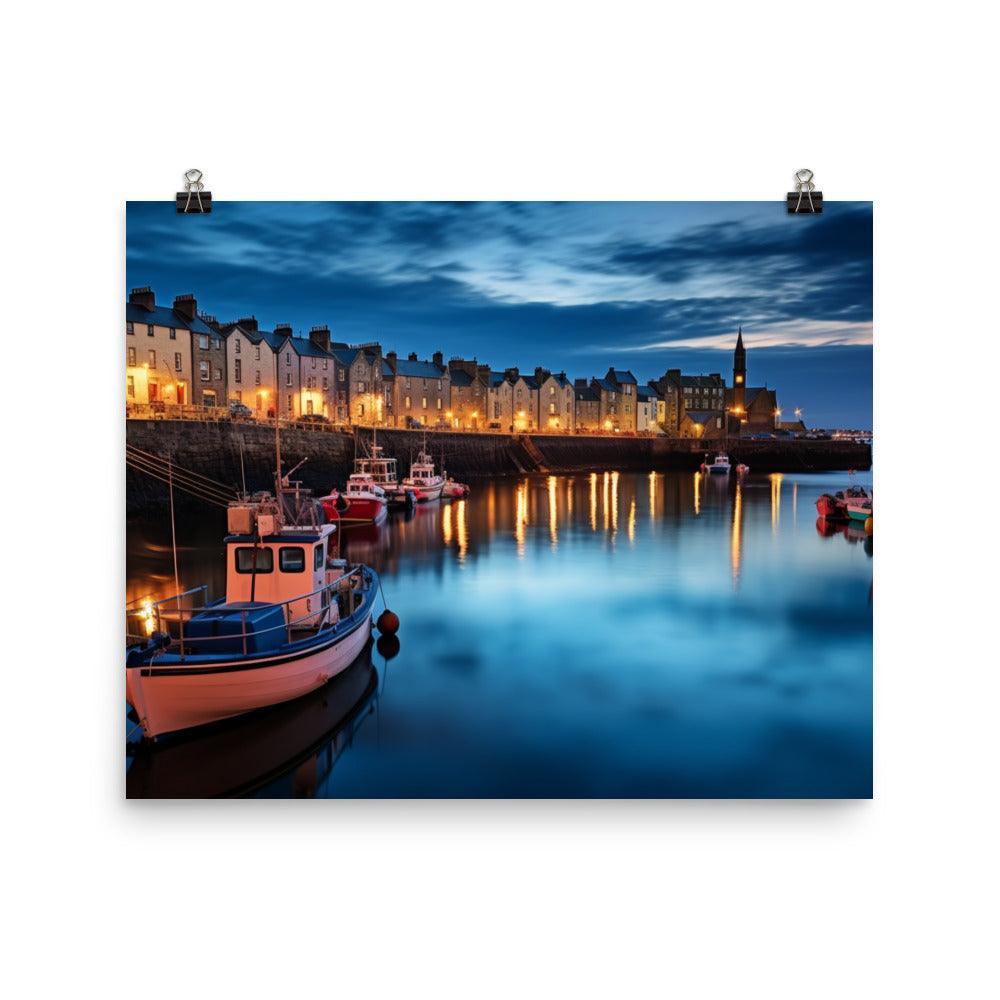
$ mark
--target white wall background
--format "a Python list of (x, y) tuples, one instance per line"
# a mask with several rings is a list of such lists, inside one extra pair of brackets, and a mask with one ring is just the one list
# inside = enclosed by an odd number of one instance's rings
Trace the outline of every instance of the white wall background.
[[(5, 99), (3, 237), (6, 485), (38, 475), (46, 494), (7, 493), (4, 682), (6, 976), (16, 996), (374, 996), (983, 997), (996, 990), (997, 864), (996, 472), (997, 236), (994, 7), (958, 0), (944, 7), (847, 2), (831, 7), (788, 4), (497, 3), (265, 4), (17, 4), (6, 12), (0, 64)], [(880, 513), (876, 592), (876, 800), (856, 803), (127, 803), (123, 802), (120, 653), (115, 629), (123, 586), (121, 324), (125, 198), (171, 198), (186, 167), (202, 167), (215, 198), (782, 198), (795, 167), (813, 167), (826, 198), (876, 200), (876, 422)]]

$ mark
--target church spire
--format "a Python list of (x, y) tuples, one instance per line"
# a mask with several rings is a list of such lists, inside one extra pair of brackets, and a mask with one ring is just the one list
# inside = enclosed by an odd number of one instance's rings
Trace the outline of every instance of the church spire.
[(744, 347), (742, 339), (742, 327), (739, 323), (738, 332), (738, 338), (736, 348), (737, 351), (743, 351)]

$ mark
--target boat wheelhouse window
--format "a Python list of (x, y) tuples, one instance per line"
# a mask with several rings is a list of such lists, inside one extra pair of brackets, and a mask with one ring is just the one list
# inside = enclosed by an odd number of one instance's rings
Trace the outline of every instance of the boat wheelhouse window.
[(314, 570), (319, 570), (323, 568), (324, 564), (324, 549), (323, 545), (318, 545), (314, 547)]
[[(245, 546), (236, 548), (236, 562), (235, 567), (237, 572), (245, 574), (254, 573), (271, 573), (273, 569), (273, 549), (262, 547)], [(255, 563), (255, 551), (256, 553), (256, 566)]]
[(296, 573), (304, 571), (305, 567), (305, 556), (304, 549), (298, 545), (293, 547), (281, 547), (279, 550), (279, 564), (281, 572), (290, 573)]

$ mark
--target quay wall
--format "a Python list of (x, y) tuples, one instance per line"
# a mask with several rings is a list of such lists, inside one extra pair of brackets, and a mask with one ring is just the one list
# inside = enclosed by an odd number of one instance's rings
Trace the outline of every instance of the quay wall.
[[(449, 474), (460, 480), (499, 475), (602, 471), (608, 469), (643, 472), (676, 469), (695, 470), (715, 445), (690, 439), (595, 436), (519, 435), (428, 431), (426, 444), (439, 468), (442, 460)], [(185, 420), (127, 420), (126, 445), (172, 461), (181, 468), (198, 472), (237, 490), (244, 478), (248, 489), (270, 489), (273, 484), (275, 430), (267, 425)], [(727, 449), (733, 463), (746, 462), (754, 472), (781, 472), (868, 469), (871, 465), (871, 447), (847, 441), (798, 440), (731, 440)], [(371, 443), (371, 431), (316, 430), (292, 427), (280, 431), (283, 469), (307, 459), (293, 477), (307, 487), (325, 494), (351, 472), (357, 447), (359, 451)], [(167, 504), (167, 486), (145, 473), (126, 468), (126, 506), (130, 517)], [(378, 441), (387, 456), (397, 458), (402, 476), (424, 441), (423, 431), (378, 430)]]

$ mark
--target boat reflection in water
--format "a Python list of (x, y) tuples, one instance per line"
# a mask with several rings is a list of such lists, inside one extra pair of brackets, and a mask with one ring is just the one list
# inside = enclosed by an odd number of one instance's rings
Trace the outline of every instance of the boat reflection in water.
[(341, 754), (350, 746), (355, 734), (376, 707), (380, 679), (372, 659), (371, 640), (353, 664), (321, 688), (301, 698), (231, 720), (167, 737), (156, 743), (145, 741), (130, 745), (125, 790), (128, 798), (200, 798), (242, 796), (281, 797), (313, 797), (321, 790)]

